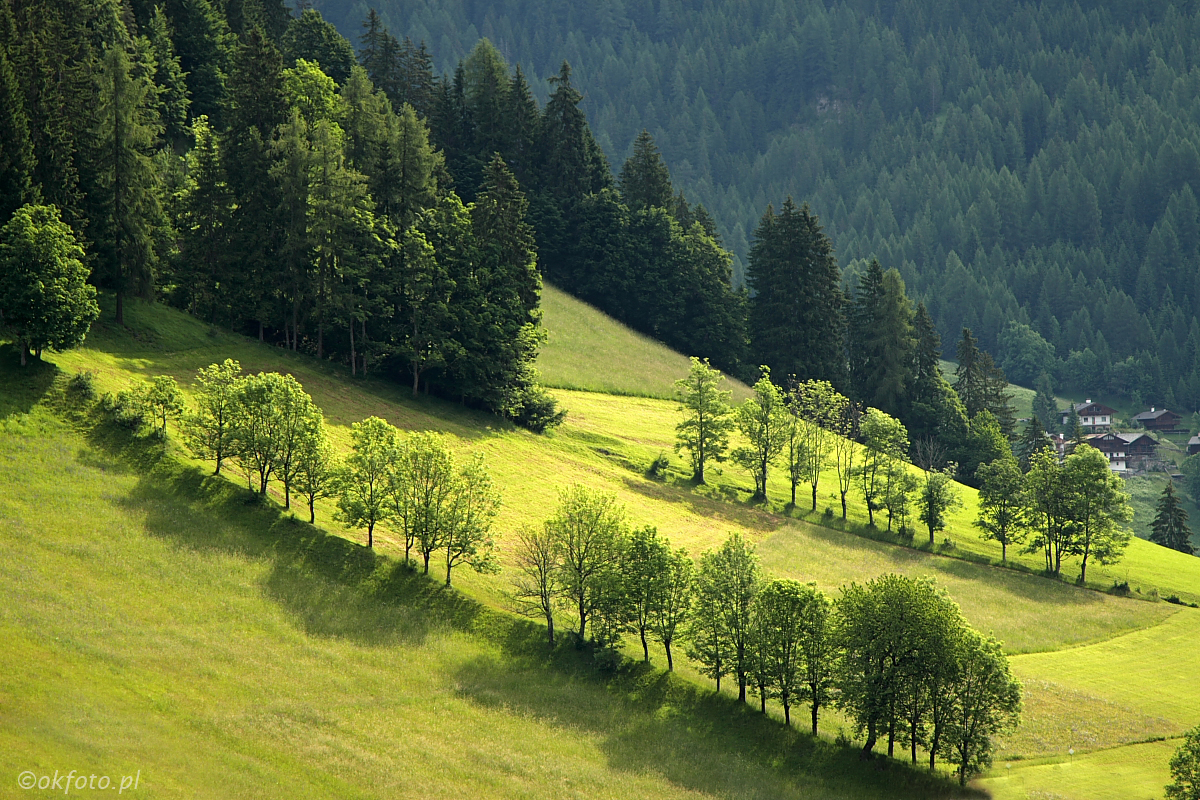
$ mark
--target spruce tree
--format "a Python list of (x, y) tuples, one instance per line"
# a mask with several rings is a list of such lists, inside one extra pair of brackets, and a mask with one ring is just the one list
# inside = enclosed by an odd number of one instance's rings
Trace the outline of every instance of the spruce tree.
[(337, 30), (332, 24), (324, 20), (319, 11), (312, 8), (305, 8), (299, 17), (292, 20), (280, 40), (280, 47), (287, 63), (291, 65), (302, 59), (319, 64), (322, 70), (340, 85), (349, 77), (351, 68), (355, 63), (353, 47)]
[(899, 415), (911, 380), (915, 342), (912, 324), (912, 313), (902, 278), (894, 268), (884, 273), (877, 260), (873, 259), (856, 293), (849, 313), (848, 338), (851, 382), (860, 401), (893, 415)]
[(519, 64), (517, 64), (508, 87), (504, 120), (507, 149), (505, 156), (506, 162), (526, 192), (537, 190), (537, 146), (540, 135), (541, 116), (537, 103)]
[(178, 151), (185, 149), (189, 139), (188, 125), (190, 100), (185, 74), (170, 37), (169, 22), (161, 7), (156, 5), (148, 22), (147, 35), (156, 65), (154, 81), (159, 91), (158, 113), (163, 127), (164, 140)]
[(789, 197), (777, 216), (769, 206), (756, 230), (746, 278), (752, 295), (750, 303), (750, 338), (752, 351), (774, 374), (804, 380), (828, 380), (837, 387), (845, 383), (843, 294), (840, 275), (829, 239), (806, 203), (799, 210)]
[(157, 175), (152, 159), (152, 149), (161, 130), (154, 107), (156, 100), (154, 86), (143, 70), (134, 70), (124, 46), (117, 44), (106, 47), (96, 79), (97, 104), (92, 132), (92, 153), (89, 160), (96, 173), (96, 185), (90, 198), (91, 214), (91, 237), (96, 244), (98, 270), (104, 283), (117, 293), (117, 324), (123, 324), (124, 297), (129, 296), (150, 297), (153, 293), (157, 235), (166, 224), (158, 196)]
[(191, 312), (202, 316), (215, 324), (219, 311), (227, 311), (235, 292), (235, 282), (229, 266), (230, 256), (231, 215), (234, 208), (234, 200), (225, 175), (218, 138), (205, 116), (200, 116), (191, 128), (196, 143), (187, 155), (187, 172), (182, 195), (178, 203), (177, 227), (179, 248), (176, 276), (185, 295), (183, 299)]
[(1029, 471), (1031, 463), (1038, 452), (1049, 449), (1053, 447), (1045, 432), (1038, 417), (1033, 415), (1029, 420), (1015, 448), (1020, 468), (1023, 473)]
[(34, 155), (25, 103), (13, 58), (17, 42), (15, 25), (9, 4), (0, 4), (0, 224), (8, 220), (17, 208), (36, 199), (37, 194), (33, 181)]
[(206, 115), (219, 130), (225, 126), (223, 110), (225, 104), (226, 78), (229, 73), (229, 49), (233, 41), (224, 14), (209, 0), (165, 0), (165, 10), (173, 35), (174, 51), (184, 74), (191, 99), (191, 114), (195, 116)]
[(1173, 482), (1168, 482), (1159, 498), (1156, 508), (1156, 515), (1151, 524), (1152, 533), (1150, 539), (1157, 544), (1188, 554), (1194, 554), (1194, 549), (1190, 542), (1191, 532), (1188, 522), (1188, 515), (1173, 487)]
[(1053, 386), (1049, 373), (1043, 372), (1038, 378), (1032, 412), (1039, 420), (1044, 430), (1049, 431), (1054, 429), (1058, 426), (1059, 414), (1053, 391)]
[(635, 211), (653, 207), (668, 209), (673, 207), (674, 194), (669, 172), (653, 139), (647, 130), (643, 129), (635, 141), (632, 154), (626, 161), (618, 178), (622, 200), (631, 211)]

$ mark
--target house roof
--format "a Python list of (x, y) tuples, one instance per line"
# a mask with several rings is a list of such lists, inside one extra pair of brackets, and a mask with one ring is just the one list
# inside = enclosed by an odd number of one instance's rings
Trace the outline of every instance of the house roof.
[(1149, 421), (1156, 420), (1166, 415), (1170, 415), (1177, 418), (1181, 416), (1164, 408), (1162, 409), (1153, 409), (1140, 413), (1134, 417), (1134, 421)]
[(1187, 443), (1189, 447), (1194, 446), (1200, 446), (1200, 435), (1192, 436)]
[[(1111, 415), (1116, 414), (1115, 409), (1110, 408), (1100, 403), (1089, 400), (1081, 403), (1076, 403), (1071, 406), (1077, 414), (1082, 413), (1087, 409), (1092, 409), (1091, 414)], [(1069, 414), (1069, 410), (1063, 413), (1064, 415)]]

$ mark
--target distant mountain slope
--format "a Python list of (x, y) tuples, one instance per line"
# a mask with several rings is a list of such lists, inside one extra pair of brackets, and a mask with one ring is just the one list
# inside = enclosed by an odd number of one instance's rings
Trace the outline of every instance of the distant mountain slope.
[(1093, 395), (1107, 391), (1192, 412), (1200, 405), (1200, 90), (1200, 8), (1194, 3), (1071, 3), (1064, 0), (992, 3), (751, 0), (686, 6), (676, 0), (566, 4), (544, 0), (516, 0), (502, 5), (472, 0), (317, 0), (316, 6), (355, 40), (369, 5), (377, 8), (394, 33), (427, 41), (439, 69), (450, 71), (482, 35), (491, 38), (512, 63), (521, 63), (541, 96), (563, 58), (570, 61), (592, 125), (613, 166), (618, 169), (642, 127), (654, 134), (680, 188), (710, 209), (743, 268), (755, 224), (767, 205), (790, 195), (810, 201), (831, 234), (844, 267), (876, 255), (885, 267), (898, 267), (913, 291), (926, 300), (948, 348), (967, 325), (999, 359), (1000, 333), (1011, 320), (1031, 325), (1056, 348), (1059, 383)]

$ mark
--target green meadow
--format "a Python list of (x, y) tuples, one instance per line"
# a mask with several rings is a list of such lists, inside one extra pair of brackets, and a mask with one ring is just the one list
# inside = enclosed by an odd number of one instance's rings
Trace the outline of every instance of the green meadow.
[[(21, 371), (10, 347), (0, 353), (0, 530), (6, 558), (0, 561), (0, 693), (7, 721), (0, 729), (0, 760), (7, 775), (26, 769), (142, 770), (154, 775), (150, 796), (444, 796), (468, 786), (487, 797), (818, 797), (938, 796), (948, 785), (894, 765), (879, 773), (830, 741), (843, 722), (830, 713), (817, 743), (718, 695), (686, 665), (677, 676), (632, 664), (605, 675), (572, 649), (547, 653), (537, 627), (508, 613), (507, 577), (456, 573), (453, 591), (399, 568), (399, 548), (386, 530), (366, 552), (364, 534), (335, 523), (330, 502), (319, 504), (315, 528), (250, 497), (237, 473), (215, 479), (175, 443), (131, 442), (86, 420), (60, 395), (64, 379), (79, 370), (93, 371), (99, 391), (116, 391), (158, 373), (173, 375), (187, 389), (197, 368), (231, 356), (248, 369), (292, 372), (323, 409), (336, 444), (345, 449), (350, 424), (374, 413), (407, 430), (442, 430), (458, 450), (484, 452), (505, 504), (496, 526), (502, 564), (512, 530), (547, 517), (561, 488), (577, 481), (618, 494), (632, 523), (652, 525), (695, 555), (737, 530), (753, 540), (769, 574), (815, 581), (827, 591), (889, 571), (932, 576), (961, 606), (970, 623), (1001, 638), (1026, 689), (1024, 724), (1001, 744), (995, 768), (977, 784), (998, 798), (1142, 796), (1089, 789), (1113, 785), (1161, 792), (1172, 745), (1161, 743), (1200, 721), (1199, 658), (1200, 612), (1160, 601), (1169, 595), (1200, 601), (1200, 561), (1136, 539), (1120, 565), (1089, 567), (1089, 587), (1074, 586), (1074, 563), (1058, 582), (1039, 576), (1040, 557), (1009, 553), (1016, 568), (999, 567), (999, 548), (977, 538), (974, 492), (962, 486), (963, 504), (933, 547), (911, 545), (868, 526), (855, 489), (843, 523), (833, 470), (823, 477), (815, 514), (801, 485), (796, 510), (780, 473), (771, 478), (769, 504), (749, 505), (750, 477), (725, 463), (705, 488), (690, 484), (685, 459), (673, 452), (677, 405), (666, 398), (688, 362), (561, 293), (548, 288), (544, 312), (549, 339), (538, 366), (569, 415), (564, 426), (542, 437), (378, 378), (351, 378), (345, 368), (216, 329), (161, 306), (130, 304), (125, 329), (114, 325), (109, 307), (83, 346)], [(647, 477), (647, 466), (662, 453), (671, 463), (664, 478)], [(1132, 599), (1105, 593), (1116, 582), (1129, 582)]]

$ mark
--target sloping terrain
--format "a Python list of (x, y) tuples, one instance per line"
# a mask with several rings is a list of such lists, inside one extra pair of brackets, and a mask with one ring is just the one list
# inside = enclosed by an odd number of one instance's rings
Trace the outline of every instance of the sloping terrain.
[[(546, 656), (535, 627), (507, 615), (507, 577), (456, 573), (454, 593), (396, 570), (397, 548), (385, 530), (374, 555), (357, 546), (365, 537), (332, 521), (330, 503), (319, 505), (316, 530), (271, 507), (249, 506), (235, 476), (217, 480), (173, 444), (130, 443), (61, 421), (55, 382), (78, 370), (94, 370), (99, 390), (116, 391), (153, 374), (172, 374), (186, 386), (197, 368), (229, 356), (247, 368), (292, 371), (324, 410), (336, 442), (345, 447), (350, 423), (375, 413), (404, 428), (443, 430), (459, 449), (484, 451), (505, 504), (496, 528), (501, 551), (515, 526), (545, 519), (561, 488), (575, 481), (616, 492), (634, 524), (650, 524), (696, 554), (737, 530), (754, 540), (770, 574), (817, 581), (826, 591), (888, 571), (931, 575), (959, 602), (971, 623), (1005, 641), (1026, 688), (1025, 724), (1003, 746), (995, 774), (983, 781), (1001, 797), (1025, 797), (1062, 763), (1097, 785), (1121, 752), (1105, 748), (1179, 734), (1200, 717), (1200, 697), (1186, 679), (1200, 668), (1200, 657), (1186, 644), (1200, 634), (1200, 611), (1123, 598), (991, 565), (1000, 553), (971, 530), (973, 498), (969, 489), (938, 554), (899, 545), (865, 529), (852, 492), (850, 523), (822, 521), (823, 505), (837, 506), (833, 474), (823, 479), (818, 513), (786, 512), (783, 479), (772, 478), (770, 508), (747, 505), (749, 478), (727, 464), (709, 488), (690, 485), (683, 460), (672, 453), (675, 403), (648, 397), (556, 390), (569, 415), (563, 428), (541, 437), (375, 378), (354, 380), (339, 367), (221, 332), (162, 306), (133, 305), (123, 330), (106, 314), (83, 347), (21, 371), (7, 347), (0, 358), (0, 481), (0, 532), (7, 557), (2, 568), (3, 695), (16, 723), (0, 734), (10, 771), (87, 760), (89, 771), (152, 763), (157, 796), (258, 796), (259, 779), (286, 795), (442, 794), (468, 784), (485, 796), (596, 796), (871, 797), (879, 788), (857, 765), (709, 694), (709, 686), (684, 665), (679, 681), (636, 669), (603, 680), (570, 653)], [(1101, 587), (1126, 579), (1136, 593), (1200, 598), (1200, 561), (1136, 540), (1123, 563), (1090, 576)], [(618, 339), (578, 355), (578, 363), (604, 364), (614, 346), (637, 365), (636, 339)], [(1144, 782), (1164, 783), (1169, 746), (1139, 760)], [(665, 480), (648, 479), (645, 467), (661, 452), (672, 460)], [(831, 713), (823, 727), (832, 736), (843, 723)], [(678, 373), (655, 379), (665, 387), (687, 367), (677, 355)], [(625, 387), (651, 380), (630, 371)], [(1170, 683), (1170, 701), (1158, 696), (1164, 679)], [(184, 743), (196, 734), (203, 740), (192, 752)]]

